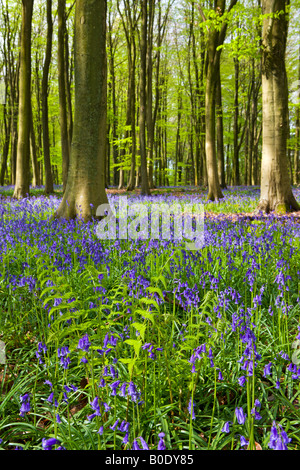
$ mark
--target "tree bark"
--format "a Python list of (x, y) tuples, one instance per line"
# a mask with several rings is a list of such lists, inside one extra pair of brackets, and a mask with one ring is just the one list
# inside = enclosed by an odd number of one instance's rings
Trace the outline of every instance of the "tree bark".
[(220, 70), (219, 68), (217, 81), (216, 86), (216, 115), (217, 123), (216, 121), (217, 129), (217, 152), (218, 172), (219, 180), (221, 188), (226, 189), (225, 174), (225, 170), (224, 147), (224, 140), (223, 117), (222, 94)]
[(141, 195), (150, 195), (150, 191), (149, 187), (147, 165), (146, 140), (146, 84), (147, 78), (146, 73), (147, 39), (147, 6), (148, 0), (141, 0), (141, 21), (140, 44), (140, 95), (139, 128), (140, 146), (141, 168)]
[(30, 118), (30, 150), (32, 166), (33, 174), (32, 187), (40, 186), (41, 182), (40, 181), (40, 172), (38, 159), (37, 154), (37, 149), (35, 133), (33, 118), (32, 107), (31, 105)]
[[(216, 86), (218, 74), (218, 70), (220, 66), (220, 57), (221, 51), (220, 47), (224, 43), (227, 27), (227, 21), (225, 20), (220, 28), (212, 26), (208, 27), (207, 53), (206, 70), (205, 112), (206, 120), (206, 138), (205, 142), (206, 152), (206, 157), (208, 184), (208, 194), (207, 199), (214, 201), (223, 198), (223, 196), (219, 181), (216, 154), (216, 140), (215, 117), (215, 98)], [(225, 12), (226, 0), (215, 0), (215, 10), (221, 18)], [(231, 0), (227, 13), (231, 10), (237, 2), (237, 0)], [(204, 17), (203, 12), (199, 6), (201, 15)]]
[(106, 0), (77, 0), (75, 14), (75, 103), (74, 126), (69, 170), (66, 188), (62, 201), (56, 213), (56, 217), (69, 219), (74, 218), (81, 218), (86, 221), (96, 216), (97, 207), (108, 202), (105, 187), (105, 177), (107, 101), (106, 26), (106, 16), (107, 4)]
[[(287, 152), (287, 138), (288, 124), (287, 120), (288, 100), (288, 88), (285, 61), (285, 55), (288, 30), (288, 15), (286, 9), (290, 1), (280, 0), (262, 0), (263, 21), (262, 44), (263, 49), (262, 58), (262, 87), (263, 121), (262, 159), (261, 180), (261, 194), (258, 209), (268, 213), (274, 210), (282, 213), (300, 209), (292, 192), (288, 169)], [(273, 16), (277, 13), (278, 17)]]
[(52, 45), (53, 31), (52, 8), (52, 0), (47, 0), (47, 38), (45, 58), (43, 67), (42, 88), (42, 117), (43, 139), (44, 166), (45, 170), (45, 194), (53, 193), (53, 178), (51, 169), (50, 148), (49, 136), (48, 97), (48, 81), (51, 58)]
[(295, 138), (294, 159), (294, 184), (296, 184), (300, 182), (300, 46), (299, 44), (298, 75), (298, 79), (297, 106), (296, 111), (295, 134)]
[(62, 163), (63, 189), (65, 192), (67, 180), (69, 164), (70, 154), (68, 127), (67, 102), (65, 72), (65, 44), (66, 0), (58, 0), (58, 7), (57, 11), (58, 21), (58, 34), (57, 57), (58, 74), (59, 94), (60, 123), (61, 137)]
[(17, 153), (16, 166), (16, 179), (13, 197), (17, 199), (21, 199), (29, 195), (30, 181), (30, 172), (29, 168), (30, 158), (30, 137), (31, 91), (31, 35), (33, 4), (33, 0), (22, 0), (22, 20), (21, 39), (20, 62), (19, 91), (19, 127)]

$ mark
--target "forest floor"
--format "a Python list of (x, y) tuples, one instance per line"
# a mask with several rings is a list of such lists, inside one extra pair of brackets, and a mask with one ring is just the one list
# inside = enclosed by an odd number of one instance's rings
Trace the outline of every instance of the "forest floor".
[[(20, 201), (12, 199), (13, 187), (0, 188), (0, 340), (5, 343), (5, 357), (0, 357), (0, 449), (135, 450), (141, 449), (182, 451), (260, 449), (300, 449), (300, 357), (300, 239), (299, 212), (282, 216), (254, 214), (259, 198), (259, 188), (231, 187), (224, 190), (224, 198), (216, 203), (207, 201), (205, 188), (157, 188), (147, 197), (141, 197), (139, 189), (130, 193), (111, 188), (107, 190), (109, 203), (116, 204), (120, 195), (127, 195), (129, 204), (143, 201), (147, 205), (154, 202), (204, 205), (205, 217), (204, 244), (199, 250), (189, 250), (182, 239), (98, 239), (94, 221), (86, 224), (74, 220), (64, 223), (51, 218), (61, 201), (62, 187), (55, 187), (55, 195), (43, 196), (43, 188), (33, 189), (30, 197)], [(294, 188), (295, 199), (300, 200), (300, 188)]]

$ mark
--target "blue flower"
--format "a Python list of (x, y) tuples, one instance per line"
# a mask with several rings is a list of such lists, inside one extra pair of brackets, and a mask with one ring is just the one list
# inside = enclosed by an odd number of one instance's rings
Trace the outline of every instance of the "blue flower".
[(222, 432), (229, 433), (230, 431), (230, 430), (229, 426), (230, 422), (225, 422), (225, 423), (221, 431)]
[(141, 449), (138, 444), (137, 439), (139, 439), (143, 450), (149, 450), (149, 448), (145, 440), (140, 436), (133, 441), (133, 444), (132, 449), (135, 450), (141, 450)]
[(243, 446), (248, 445), (248, 441), (246, 440), (244, 436), (241, 435), (240, 438), (240, 442), (242, 447)]
[(77, 348), (87, 352), (89, 350), (90, 344), (89, 338), (87, 334), (85, 334), (79, 341)]
[(119, 423), (119, 417), (111, 427), (110, 425), (110, 429), (114, 431), (115, 431)]
[(92, 402), (91, 401), (91, 406), (92, 408), (95, 412), (91, 415), (87, 416), (88, 420), (92, 420), (95, 416), (101, 416), (100, 409), (99, 400), (100, 399), (96, 396)]
[(235, 414), (237, 418), (239, 424), (244, 424), (245, 422), (246, 416), (243, 411), (243, 408), (241, 407), (237, 407), (235, 410)]
[(190, 399), (189, 403), (188, 410), (191, 416), (192, 413), (192, 419), (195, 419), (195, 414), (194, 412), (195, 404), (193, 401), (193, 410), (192, 407), (192, 399)]
[(52, 450), (53, 446), (59, 443), (59, 441), (55, 438), (48, 438), (50, 439), (43, 438), (42, 441), (42, 448), (45, 450)]
[(162, 433), (159, 433), (158, 437), (160, 438), (159, 441), (158, 446), (158, 450), (165, 450), (166, 448), (164, 440), (165, 433), (164, 432), (160, 432)]
[(20, 416), (24, 417), (25, 413), (29, 412), (30, 410), (30, 396), (27, 392), (25, 395), (21, 396), (20, 397), (21, 405), (20, 412)]

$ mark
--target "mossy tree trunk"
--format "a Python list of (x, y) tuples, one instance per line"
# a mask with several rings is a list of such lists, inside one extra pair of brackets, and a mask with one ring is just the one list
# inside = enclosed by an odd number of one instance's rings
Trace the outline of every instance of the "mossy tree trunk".
[(288, 88), (285, 61), (285, 56), (288, 28), (288, 15), (286, 8), (290, 2), (286, 0), (263, 0), (262, 5), (263, 21), (262, 44), (262, 93), (263, 115), (262, 159), (261, 176), (261, 194), (258, 209), (267, 213), (271, 211), (283, 212), (299, 210), (299, 206), (296, 201), (292, 192), (290, 178), (288, 170), (287, 149), (288, 117)]
[(22, 20), (21, 37), (20, 60), (19, 89), (19, 126), (17, 150), (16, 169), (16, 176), (15, 187), (13, 196), (17, 199), (21, 199), (25, 197), (29, 194), (30, 182), (30, 132), (31, 110), (31, 32), (32, 24), (33, 0), (22, 0)]
[(74, 125), (69, 170), (65, 193), (61, 203), (56, 213), (56, 217), (69, 219), (79, 217), (86, 221), (96, 216), (97, 207), (108, 202), (105, 187), (105, 176), (107, 101), (106, 92), (107, 88), (106, 43), (106, 16), (107, 4), (106, 0), (77, 0), (75, 14), (75, 102)]

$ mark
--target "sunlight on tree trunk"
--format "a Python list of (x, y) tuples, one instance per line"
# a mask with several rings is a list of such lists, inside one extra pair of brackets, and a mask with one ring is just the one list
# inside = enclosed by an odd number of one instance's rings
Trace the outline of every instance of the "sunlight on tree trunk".
[(55, 216), (62, 218), (70, 218), (81, 217), (84, 221), (95, 217), (98, 206), (107, 202), (107, 197), (105, 189), (106, 124), (107, 103), (106, 96), (107, 85), (106, 70), (106, 0), (77, 0), (75, 15), (75, 106), (74, 127), (71, 151), (70, 165), (65, 194)]
[[(300, 209), (293, 195), (288, 168), (287, 154), (288, 112), (288, 88), (285, 61), (285, 55), (288, 30), (288, 14), (284, 12), (290, 1), (280, 0), (262, 0), (262, 11), (264, 15), (262, 42), (263, 51), (262, 56), (262, 85), (263, 119), (262, 159), (261, 178), (261, 194), (258, 209), (267, 213), (274, 210), (281, 213)], [(276, 12), (278, 16), (274, 17)]]
[(16, 179), (13, 197), (19, 199), (25, 198), (29, 194), (30, 182), (30, 172), (29, 168), (30, 158), (30, 132), (31, 98), (31, 35), (33, 4), (33, 0), (22, 0), (22, 20), (21, 41), (20, 64), (19, 87), (19, 128), (17, 152), (16, 173)]

